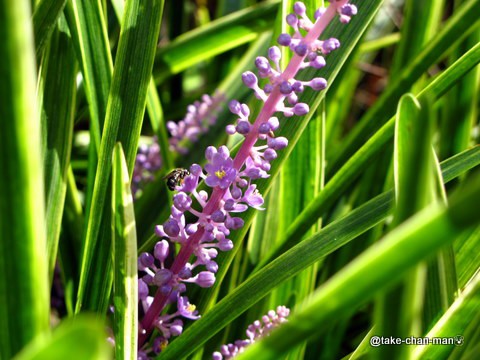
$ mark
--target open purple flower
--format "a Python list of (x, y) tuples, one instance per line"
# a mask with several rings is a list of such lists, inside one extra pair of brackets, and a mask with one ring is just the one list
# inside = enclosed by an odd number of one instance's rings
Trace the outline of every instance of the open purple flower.
[(233, 159), (229, 156), (228, 152), (221, 151), (217, 152), (211, 157), (211, 162), (205, 166), (205, 170), (209, 173), (205, 180), (206, 184), (211, 187), (215, 187), (218, 186), (222, 189), (226, 189), (232, 184), (236, 177), (238, 172), (233, 166)]

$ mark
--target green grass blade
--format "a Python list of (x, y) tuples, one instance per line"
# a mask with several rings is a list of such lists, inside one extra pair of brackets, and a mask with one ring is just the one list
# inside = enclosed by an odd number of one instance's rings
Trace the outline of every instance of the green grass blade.
[(430, 206), (410, 219), (385, 237), (382, 241), (368, 249), (317, 290), (309, 301), (285, 323), (266, 337), (248, 347), (238, 359), (277, 359), (287, 350), (303, 341), (321, 333), (323, 325), (341, 318), (346, 313), (368, 302), (380, 291), (395, 283), (415, 265), (433, 255), (445, 245), (450, 243), (460, 233), (480, 221), (478, 217), (467, 212), (473, 210), (480, 199), (480, 178), (477, 176), (469, 182), (467, 189), (461, 190), (455, 194), (448, 209), (439, 203)]
[(40, 117), (36, 105), (36, 81), (35, 58), (30, 4), (29, 0), (21, 0), (14, 2), (7, 0), (0, 0), (0, 89), (0, 165), (1, 173), (0, 180), (2, 193), (0, 199), (0, 358), (9, 359), (40, 333), (48, 330), (49, 306), (44, 207), (44, 180), (42, 168), (41, 151)]
[(157, 54), (155, 61), (155, 70), (154, 75), (157, 83), (172, 75), (177, 74), (197, 63), (254, 40), (259, 36), (259, 33), (270, 30), (279, 5), (279, 0), (271, 0), (261, 4), (226, 16), (209, 24), (189, 32), (178, 37), (170, 44), (160, 49)]
[(105, 118), (109, 91), (112, 78), (112, 61), (108, 39), (106, 23), (99, 1), (90, 1), (72, 0), (67, 2), (65, 9), (65, 13), (77, 55), (77, 58), (81, 66), (82, 73), (85, 86), (85, 92), (89, 105), (90, 121), (93, 138), (90, 143), (94, 145), (97, 153), (99, 151), (101, 135)]
[[(430, 102), (420, 104), (410, 93), (402, 97), (399, 104), (396, 118), (394, 159), (396, 206), (394, 213), (394, 219), (389, 228), (394, 228), (425, 207), (435, 199), (434, 192), (434, 165), (431, 147), (431, 140), (433, 132), (433, 117)], [(397, 337), (420, 336), (422, 329), (422, 321), (421, 312), (423, 305), (424, 289), (427, 277), (427, 264), (419, 264), (416, 268), (409, 271), (403, 280), (392, 289), (379, 298), (376, 303), (376, 334), (383, 336), (393, 336)], [(402, 359), (410, 356), (411, 347), (402, 345), (398, 347), (388, 346), (376, 348), (375, 355), (380, 358)]]
[(35, 43), (36, 57), (38, 61), (41, 57), (44, 49), (55, 28), (55, 25), (62, 12), (67, 0), (41, 0), (35, 7), (32, 20), (33, 24)]
[(457, 239), (454, 244), (456, 261), (458, 272), (458, 282), (461, 287), (465, 286), (468, 280), (477, 272), (480, 261), (480, 252), (476, 250), (480, 249), (480, 228), (477, 228), (472, 230), (472, 231)]
[(112, 219), (114, 266), (114, 291), (113, 295), (114, 311), (115, 359), (126, 359), (137, 360), (138, 308), (137, 261), (137, 250), (134, 213), (133, 208), (133, 200), (130, 189), (129, 175), (121, 144), (117, 143), (114, 150), (112, 174), (113, 191), (112, 196)]
[(344, 140), (343, 145), (339, 151), (330, 157), (329, 166), (327, 170), (327, 176), (333, 174), (354, 152), (368, 138), (384, 123), (392, 116), (397, 102), (401, 95), (408, 91), (421, 75), (431, 66), (453, 45), (457, 43), (466, 35), (475, 28), (480, 20), (480, 0), (470, 0), (463, 4), (434, 39), (432, 39), (426, 47), (394, 81), (370, 109), (362, 118), (357, 126), (348, 135)]
[[(458, 337), (458, 341), (464, 340), (460, 345), (464, 346), (473, 339), (465, 337), (468, 326), (472, 324), (478, 328), (478, 322), (480, 311), (480, 275), (478, 272), (471, 280), (455, 301), (426, 335), (427, 338), (444, 337)], [(442, 345), (431, 345), (424, 345), (415, 347), (413, 355), (415, 359), (446, 359), (450, 353), (458, 344)]]
[(64, 18), (51, 38), (47, 56), (45, 56), (41, 74), (44, 87), (43, 94), (42, 114), (41, 118), (44, 142), (43, 147), (46, 203), (47, 241), (49, 272), (52, 277), (55, 264), (64, 206), (67, 183), (67, 174), (69, 166), (73, 132), (75, 103), (76, 99), (76, 73), (77, 69), (74, 50)]
[(112, 83), (109, 99), (104, 131), (101, 144), (92, 201), (92, 208), (88, 216), (85, 246), (82, 260), (81, 275), (76, 309), (77, 313), (82, 307), (103, 313), (108, 305), (111, 282), (111, 264), (108, 260), (111, 249), (110, 210), (109, 205), (109, 183), (112, 160), (113, 149), (116, 142), (121, 142), (124, 149), (128, 168), (131, 175), (133, 169), (141, 127), (145, 110), (146, 98), (160, 26), (163, 4), (163, 0), (156, 0), (147, 4), (132, 1), (127, 2), (123, 20)]
[[(193, 351), (247, 309), (264, 297), (280, 284), (312, 265), (385, 219), (393, 204), (393, 190), (380, 195), (341, 218), (329, 224), (318, 232), (291, 249), (264, 267), (230, 293), (185, 331), (182, 336), (170, 344), (162, 354), (162, 359), (172, 359), (185, 356)], [(480, 164), (480, 147), (468, 153), (463, 154), (453, 161), (462, 163), (465, 167), (452, 164), (453, 160), (445, 161), (443, 165), (445, 172), (445, 182)], [(208, 304), (208, 299), (203, 303)]]
[(66, 359), (75, 360), (106, 360), (111, 359), (111, 352), (110, 347), (105, 339), (106, 335), (104, 329), (104, 325), (100, 323), (95, 319), (83, 316), (75, 319), (75, 321), (69, 320), (62, 322), (59, 327), (55, 330), (51, 336), (43, 336), (38, 338), (13, 359), (16, 360), (62, 360)]

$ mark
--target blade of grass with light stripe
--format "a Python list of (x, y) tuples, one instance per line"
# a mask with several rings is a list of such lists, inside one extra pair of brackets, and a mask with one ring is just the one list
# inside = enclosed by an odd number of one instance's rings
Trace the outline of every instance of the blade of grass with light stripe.
[(407, 221), (387, 235), (383, 240), (368, 249), (319, 288), (298, 312), (291, 315), (288, 321), (265, 337), (248, 347), (243, 354), (239, 355), (238, 360), (255, 359), (278, 359), (285, 351), (307, 339), (320, 336), (322, 332), (322, 326), (337, 320), (349, 312), (367, 303), (380, 291), (386, 289), (397, 282), (414, 266), (432, 256), (445, 245), (451, 243), (459, 233), (480, 222), (479, 217), (472, 213), (480, 200), (480, 175), (469, 180), (468, 187), (456, 192), (448, 209), (442, 204), (433, 204)]
[[(198, 320), (194, 323), (177, 339), (171, 343), (162, 353), (162, 359), (170, 359), (181, 358), (192, 352), (234, 319), (269, 293), (277, 286), (312, 265), (385, 219), (393, 205), (393, 190), (382, 194), (337, 220), (329, 224), (318, 232), (269, 263), (230, 293), (216, 305), (212, 307)], [(475, 166), (480, 165), (480, 147), (463, 153), (443, 163), (444, 175), (444, 180), (449, 181)], [(210, 299), (206, 298), (200, 303), (199, 308), (203, 309)]]
[(14, 2), (7, 0), (0, 0), (0, 94), (0, 133), (2, 138), (0, 142), (0, 255), (0, 358), (9, 359), (40, 333), (48, 331), (49, 317), (48, 272), (46, 246), (44, 207), (44, 181), (41, 157), (40, 113), (36, 105), (36, 76), (34, 46), (30, 4), (30, 0), (21, 0)]
[(259, 36), (259, 33), (267, 31), (271, 29), (280, 1), (276, 0), (272, 0), (234, 13), (221, 18), (197, 29), (193, 30), (178, 37), (168, 45), (160, 49), (157, 54), (155, 61), (155, 69), (154, 74), (156, 83), (160, 83), (168, 77), (179, 73), (187, 69), (194, 64), (212, 57), (254, 40)]
[[(397, 112), (395, 126), (394, 163), (396, 204), (393, 221), (389, 227), (393, 229), (427, 206), (435, 200), (434, 181), (434, 165), (431, 147), (434, 120), (429, 100), (420, 104), (417, 99), (410, 94), (406, 94), (400, 100)], [(384, 294), (380, 295), (375, 304), (375, 316), (376, 334), (380, 336), (393, 336), (397, 337), (420, 336), (422, 329), (422, 310), (424, 302), (424, 290), (427, 278), (427, 264), (422, 263), (407, 273), (400, 283)], [(412, 347), (402, 345), (397, 347), (389, 346), (375, 348), (374, 354), (379, 358), (401, 359), (411, 356)]]
[(343, 147), (329, 157), (329, 166), (327, 169), (327, 178), (332, 176), (338, 169), (360, 146), (363, 143), (392, 116), (397, 103), (401, 95), (410, 90), (410, 88), (425, 71), (439, 60), (444, 53), (475, 28), (480, 21), (480, 0), (471, 0), (465, 2), (453, 15), (436, 37), (432, 39), (423, 51), (402, 72), (362, 118), (352, 131), (347, 135), (343, 142)]
[(114, 267), (114, 289), (113, 294), (114, 316), (115, 354), (116, 359), (125, 359), (137, 360), (138, 311), (137, 259), (137, 249), (133, 200), (130, 188), (129, 174), (121, 144), (117, 143), (114, 149), (112, 175), (113, 190), (112, 195), (112, 227)]
[(52, 36), (42, 67), (42, 74), (43, 100), (41, 117), (44, 143), (43, 150), (46, 201), (47, 241), (49, 273), (52, 278), (57, 256), (57, 251), (63, 213), (67, 183), (67, 174), (69, 165), (72, 142), (76, 96), (76, 79), (77, 65), (74, 51), (65, 19), (62, 17), (56, 30)]
[(64, 321), (56, 328), (51, 336), (41, 336), (28, 346), (17, 356), (12, 360), (62, 360), (66, 359), (73, 360), (106, 360), (111, 359), (111, 348), (105, 338), (105, 325), (99, 322), (98, 320), (88, 316), (81, 316), (74, 319), (69, 319)]
[(121, 142), (125, 152), (126, 161), (130, 174), (132, 173), (145, 109), (147, 90), (151, 75), (163, 8), (163, 0), (157, 0), (147, 3), (142, 3), (127, 0), (122, 26), (107, 110), (104, 130), (101, 144), (92, 200), (92, 207), (88, 217), (84, 252), (82, 259), (81, 275), (76, 308), (77, 313), (82, 307), (103, 313), (108, 306), (111, 284), (111, 241), (110, 206), (109, 183), (112, 160), (113, 149), (116, 142)]
[(67, 0), (40, 0), (35, 7), (32, 20), (33, 22), (36, 55), (37, 61), (41, 58), (43, 51), (55, 28), (55, 25), (62, 12)]

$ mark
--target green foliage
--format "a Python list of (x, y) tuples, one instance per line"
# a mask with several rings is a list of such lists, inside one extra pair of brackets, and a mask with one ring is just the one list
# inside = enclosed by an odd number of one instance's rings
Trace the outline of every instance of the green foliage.
[[(466, 359), (479, 357), (480, 221), (477, 208), (480, 201), (478, 113), (480, 0), (423, 1), (353, 0), (359, 11), (349, 24), (332, 21), (320, 38), (338, 37), (342, 46), (328, 55), (325, 68), (301, 70), (300, 78), (325, 77), (329, 88), (318, 93), (307, 87), (298, 97), (311, 107), (307, 116), (288, 118), (277, 111), (281, 126), (274, 136), (285, 136), (290, 143), (271, 164), (270, 176), (255, 182), (265, 201), (262, 212), (251, 208), (239, 214), (246, 226), (228, 235), (235, 245), (230, 252), (219, 252), (215, 285), (207, 290), (189, 285), (186, 295), (202, 316), (196, 321), (184, 319), (183, 334), (170, 338), (158, 359), (208, 358), (224, 344), (244, 339), (247, 326), (281, 304), (291, 308), (289, 320), (248, 348), (239, 358), (283, 359), (358, 358)], [(146, 313), (139, 299), (137, 261), (140, 252), (152, 250), (159, 239), (153, 229), (169, 218), (173, 199), (163, 177), (174, 168), (205, 163), (205, 148), (226, 144), (234, 155), (238, 153), (243, 137), (225, 135), (225, 126), (238, 120), (226, 106), (233, 99), (249, 105), (252, 122), (263, 106), (240, 81), (243, 71), (255, 71), (255, 57), (265, 55), (280, 33), (291, 31), (283, 21), (295, 0), (169, 2), (161, 0), (36, 0), (0, 0), (0, 299), (0, 359), (137, 359), (137, 352), (154, 346), (152, 338), (138, 348), (140, 323)], [(167, 121), (181, 119), (188, 105), (216, 91), (224, 97), (215, 123), (181, 154), (171, 150)], [(138, 147), (158, 143), (160, 166), (138, 193), (132, 195), (131, 186)], [(371, 336), (453, 337), (463, 345), (370, 346)], [(312, 17), (318, 1), (307, 0), (307, 14)], [(288, 64), (291, 52), (282, 48), (282, 68)], [(171, 246), (166, 268), (180, 247)], [(115, 346), (108, 345), (107, 336), (115, 340)], [(48, 287), (54, 304), (49, 308)], [(174, 304), (164, 314), (176, 312)]]

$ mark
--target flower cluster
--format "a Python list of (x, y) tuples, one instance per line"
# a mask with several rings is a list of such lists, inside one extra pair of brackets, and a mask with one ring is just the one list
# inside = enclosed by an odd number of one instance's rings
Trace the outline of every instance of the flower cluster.
[(169, 141), (171, 150), (183, 155), (188, 153), (189, 149), (186, 145), (190, 142), (191, 143), (197, 142), (200, 135), (206, 133), (212, 125), (216, 124), (218, 110), (224, 101), (224, 96), (219, 93), (215, 93), (212, 97), (206, 94), (202, 96), (201, 101), (197, 101), (187, 107), (187, 113), (185, 117), (177, 123), (169, 120), (166, 125), (171, 135)]
[[(207, 132), (211, 126), (215, 124), (217, 119), (216, 115), (220, 106), (224, 102), (224, 97), (221, 93), (216, 93), (212, 96), (205, 94), (201, 97), (201, 101), (197, 101), (187, 107), (187, 113), (185, 117), (177, 123), (169, 120), (166, 124), (171, 136), (169, 139), (170, 150), (183, 155), (189, 152), (188, 145), (198, 141), (199, 136)], [(134, 196), (138, 196), (141, 189), (148, 183), (154, 180), (155, 174), (162, 166), (161, 150), (156, 137), (154, 137), (151, 145), (143, 144), (140, 146), (136, 157), (132, 179), (132, 192)]]
[(136, 197), (139, 191), (144, 187), (146, 183), (153, 181), (155, 172), (157, 172), (162, 166), (162, 161), (160, 153), (160, 147), (157, 140), (155, 136), (151, 145), (144, 144), (140, 145), (137, 154), (132, 177), (132, 192)]
[[(154, 329), (158, 329), (161, 335), (153, 344), (162, 344), (152, 349), (141, 348), (145, 357), (148, 351), (158, 352), (166, 345), (171, 337), (179, 335), (183, 330), (183, 322), (180, 318), (196, 319), (200, 316), (185, 294), (189, 283), (205, 288), (213, 286), (218, 266), (215, 260), (219, 251), (227, 251), (233, 248), (233, 243), (229, 238), (231, 231), (244, 227), (244, 220), (236, 215), (250, 208), (260, 209), (264, 201), (254, 182), (257, 178), (268, 178), (272, 162), (277, 156), (277, 152), (289, 145), (286, 137), (274, 136), (281, 124), (275, 113), (281, 112), (286, 117), (306, 115), (309, 111), (308, 105), (297, 100), (307, 86), (317, 91), (327, 88), (325, 78), (317, 77), (309, 81), (301, 81), (294, 78), (299, 71), (308, 67), (319, 69), (325, 65), (324, 56), (340, 46), (338, 39), (317, 40), (322, 31), (338, 12), (342, 23), (357, 11), (353, 5), (347, 4), (348, 0), (338, 0), (325, 9), (317, 9), (315, 23), (311, 22), (306, 15), (305, 5), (298, 1), (294, 6), (294, 13), (287, 16), (287, 23), (294, 29), (294, 35), (280, 34), (278, 43), (293, 50), (294, 55), (284, 71), (280, 68), (281, 50), (275, 45), (268, 50), (268, 58), (258, 57), (255, 62), (260, 78), (268, 81), (261, 89), (257, 76), (252, 72), (245, 72), (242, 76), (243, 83), (254, 91), (256, 97), (265, 103), (255, 121), (250, 121), (250, 110), (247, 105), (234, 100), (229, 103), (230, 110), (237, 118), (235, 125), (227, 125), (226, 132), (231, 135), (237, 133), (246, 137), (234, 159), (226, 146), (208, 147), (205, 152), (207, 163), (203, 169), (198, 163), (191, 166), (188, 174), (176, 185), (170, 217), (163, 224), (156, 227), (155, 232), (159, 239), (152, 253), (143, 253), (139, 259), (139, 269), (142, 273), (139, 278), (139, 292), (145, 314), (141, 322), (139, 344), (143, 346)], [(173, 314), (161, 315), (166, 306), (174, 307), (176, 302), (176, 310)], [(200, 190), (199, 185), (202, 180), (212, 191)], [(256, 329), (263, 334), (268, 327), (266, 322), (265, 327)], [(232, 349), (221, 353), (227, 356), (231, 352), (236, 352)], [(176, 248), (181, 249), (174, 254)]]
[(236, 341), (227, 345), (222, 345), (219, 352), (214, 352), (212, 356), (213, 360), (230, 359), (243, 352), (245, 348), (257, 340), (269, 335), (270, 332), (281, 324), (287, 321), (287, 317), (289, 316), (290, 310), (284, 306), (278, 306), (275, 313), (275, 310), (270, 310), (267, 314), (262, 317), (262, 322), (257, 320), (248, 326), (246, 331), (247, 339)]

